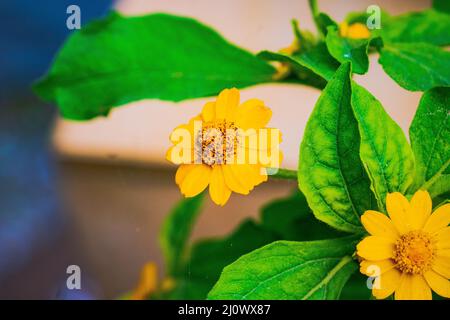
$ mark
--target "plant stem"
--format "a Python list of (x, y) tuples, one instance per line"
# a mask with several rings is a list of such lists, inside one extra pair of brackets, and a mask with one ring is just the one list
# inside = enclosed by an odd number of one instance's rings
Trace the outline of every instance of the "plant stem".
[(323, 35), (323, 33), (317, 18), (320, 12), (318, 7), (317, 0), (309, 0), (309, 5), (313, 18), (314, 22), (319, 33)]
[(313, 16), (314, 18), (319, 12), (318, 6), (317, 4), (317, 0), (309, 0), (309, 6)]
[(277, 170), (275, 174), (270, 175), (270, 177), (278, 179), (297, 180), (297, 172), (296, 170), (282, 169), (275, 169), (271, 168), (268, 172)]

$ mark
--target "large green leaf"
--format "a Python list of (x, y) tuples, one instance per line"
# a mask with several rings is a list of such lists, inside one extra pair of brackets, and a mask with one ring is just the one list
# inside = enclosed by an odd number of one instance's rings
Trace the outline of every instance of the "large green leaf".
[(425, 43), (390, 43), (381, 48), (380, 57), (379, 61), (386, 73), (400, 85), (407, 90), (416, 91), (425, 91), (434, 87), (450, 85), (450, 52), (446, 51), (436, 46)]
[(159, 238), (166, 265), (167, 273), (171, 275), (175, 274), (183, 265), (183, 260), (186, 254), (186, 249), (191, 230), (196, 219), (200, 212), (200, 210), (203, 200), (203, 193), (195, 197), (182, 199), (166, 218), (161, 229)]
[(432, 192), (432, 196), (436, 196), (442, 193), (450, 191), (450, 88), (435, 88), (425, 93), (422, 98), (410, 128), (410, 133), (411, 145), (415, 156), (416, 164), (416, 174), (415, 189), (420, 188), (425, 188)]
[(195, 244), (183, 270), (176, 275), (176, 288), (167, 297), (173, 299), (205, 299), (208, 293), (217, 281), (224, 267), (232, 263), (241, 256), (276, 240), (311, 240), (342, 237), (343, 234), (329, 227), (325, 224), (315, 219), (302, 194), (297, 190), (291, 196), (273, 201), (263, 207), (261, 215), (261, 223), (256, 223), (251, 220), (246, 220), (231, 234), (222, 238), (203, 240)]
[(312, 299), (338, 299), (343, 286), (350, 276), (357, 268), (357, 264), (352, 260), (351, 256), (355, 248), (355, 238), (341, 238), (339, 239), (305, 242), (278, 241), (254, 251), (240, 258), (235, 262), (225, 268), (219, 280), (209, 294), (208, 299), (235, 299), (240, 300), (263, 299)]
[(35, 90), (43, 99), (57, 103), (63, 116), (67, 118), (82, 120), (88, 119), (101, 115), (107, 115), (111, 108), (133, 101), (150, 98), (174, 101), (218, 94), (221, 90), (228, 87), (244, 87), (270, 81), (274, 72), (274, 68), (262, 60), (224, 40), (218, 33), (193, 19), (165, 14), (153, 14), (135, 17), (124, 17), (114, 12), (105, 18), (87, 25), (70, 37), (58, 54), (48, 74), (35, 86)]
[(348, 61), (352, 63), (352, 67), (354, 72), (359, 74), (363, 74), (367, 72), (369, 66), (368, 53), (369, 39), (353, 39), (342, 37), (340, 36), (338, 28), (334, 27), (328, 27), (328, 32), (326, 38), (326, 43), (328, 50), (333, 57), (340, 62), (343, 63)]
[(285, 240), (306, 241), (325, 239), (332, 238), (336, 238), (344, 235), (344, 234), (328, 226), (315, 218), (307, 203), (306, 198), (297, 189), (292, 196), (286, 198), (273, 201), (262, 208), (261, 221), (261, 226), (275, 233), (279, 239)]
[(360, 155), (362, 161), (371, 180), (371, 187), (374, 192), (377, 199), (379, 209), (385, 212), (385, 201), (387, 193), (399, 191), (404, 194), (412, 182), (414, 174), (414, 160), (412, 151), (401, 128), (388, 115), (379, 101), (366, 90), (362, 87), (353, 82), (351, 104), (358, 123), (361, 138)]
[(381, 25), (382, 27), (379, 33), (385, 42), (425, 42), (441, 46), (450, 44), (450, 15), (431, 9), (425, 11), (409, 13), (394, 17), (390, 17), (384, 21), (382, 18)]
[(449, 14), (450, 14), (450, 2), (447, 0), (433, 0), (432, 3), (432, 5), (433, 9)]
[[(304, 69), (310, 70), (317, 75), (326, 80), (331, 79), (339, 65), (339, 64), (329, 53), (324, 43), (319, 43), (308, 50), (301, 53), (290, 56), (282, 53), (278, 53), (267, 51), (263, 51), (258, 54), (258, 56), (264, 59), (272, 61), (278, 61), (290, 64), (296, 73), (299, 79), (306, 78), (307, 74), (303, 75)], [(325, 84), (325, 83), (324, 81), (322, 88)]]
[(374, 208), (375, 202), (370, 186), (370, 182), (359, 156), (360, 136), (357, 123), (351, 107), (351, 96), (350, 63), (345, 63), (340, 67), (319, 98), (306, 126), (302, 143), (301, 143), (298, 174), (299, 185), (315, 215), (319, 220), (323, 221), (340, 230), (351, 232), (359, 232), (363, 230), (360, 221), (360, 217), (365, 211)]

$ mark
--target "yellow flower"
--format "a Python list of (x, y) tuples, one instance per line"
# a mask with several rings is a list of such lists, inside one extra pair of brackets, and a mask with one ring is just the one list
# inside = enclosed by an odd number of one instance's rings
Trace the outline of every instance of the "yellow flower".
[(395, 292), (395, 300), (427, 300), (432, 298), (432, 290), (443, 297), (450, 298), (450, 230), (450, 204), (442, 205), (432, 214), (432, 201), (427, 191), (417, 191), (412, 197), (410, 202), (398, 192), (388, 194), (386, 200), (387, 211), (390, 218), (380, 212), (368, 210), (361, 217), (362, 223), (370, 235), (361, 241), (357, 246), (357, 255), (363, 259), (360, 265), (360, 271), (369, 276), (378, 276), (379, 281), (378, 286), (375, 281), (371, 293), (378, 299), (384, 299)]
[(184, 124), (174, 129), (170, 138), (174, 145), (168, 150), (166, 158), (176, 164), (180, 164), (176, 174), (175, 180), (183, 195), (187, 197), (193, 197), (200, 193), (209, 186), (209, 192), (212, 200), (219, 205), (224, 205), (228, 200), (232, 192), (246, 195), (256, 186), (267, 180), (267, 167), (278, 168), (281, 160), (281, 154), (279, 150), (280, 134), (277, 129), (265, 128), (272, 116), (272, 112), (261, 100), (251, 99), (239, 105), (240, 98), (238, 89), (224, 89), (219, 95), (216, 101), (206, 103), (200, 115), (190, 120), (188, 124)]
[(347, 22), (342, 22), (344, 23), (341, 23), (339, 28), (341, 37), (343, 37), (353, 39), (366, 39), (370, 37), (370, 32), (366, 25), (362, 23), (357, 22), (350, 25), (349, 26)]
[(155, 293), (159, 290), (162, 292), (166, 292), (171, 290), (174, 288), (175, 284), (174, 280), (169, 277), (164, 278), (160, 285), (158, 282), (158, 270), (156, 264), (152, 262), (148, 262), (142, 269), (141, 274), (139, 282), (137, 286), (134, 290), (129, 297), (130, 300), (143, 300), (149, 297), (150, 295)]

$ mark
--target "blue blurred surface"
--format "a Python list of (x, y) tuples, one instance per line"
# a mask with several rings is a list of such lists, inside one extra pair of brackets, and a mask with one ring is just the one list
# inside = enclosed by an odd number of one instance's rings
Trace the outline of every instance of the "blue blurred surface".
[(7, 293), (3, 292), (4, 284), (15, 273), (26, 266), (40, 248), (63, 237), (65, 232), (65, 217), (60, 211), (58, 203), (58, 190), (55, 177), (55, 164), (48, 144), (51, 124), (55, 113), (54, 108), (43, 104), (33, 96), (30, 90), (31, 83), (45, 73), (58, 49), (71, 31), (66, 28), (67, 7), (72, 4), (80, 6), (82, 26), (92, 19), (104, 15), (111, 5), (111, 0), (39, 0), (16, 0), (12, 1), (1, 0), (0, 5), (0, 193), (0, 297), (8, 297)]
[(32, 0), (2, 0), (0, 4), (0, 71), (0, 82), (2, 90), (7, 94), (14, 90), (28, 86), (34, 80), (43, 74), (50, 64), (53, 56), (71, 30), (66, 28), (66, 20), (69, 16), (66, 12), (68, 6), (72, 4), (78, 5), (81, 10), (81, 24), (85, 24), (94, 18), (103, 15), (111, 5), (111, 0), (42, 0), (38, 1)]

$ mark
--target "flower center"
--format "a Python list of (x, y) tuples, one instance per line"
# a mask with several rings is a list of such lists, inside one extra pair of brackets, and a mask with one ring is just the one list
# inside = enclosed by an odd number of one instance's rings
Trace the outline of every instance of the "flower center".
[(204, 123), (202, 127), (201, 134), (199, 132), (196, 139), (196, 155), (197, 159), (201, 159), (203, 163), (211, 166), (215, 164), (222, 164), (231, 163), (236, 155), (238, 139), (238, 132), (237, 128), (233, 122), (220, 121), (222, 122), (212, 122)]
[(431, 268), (434, 255), (434, 247), (430, 235), (422, 231), (412, 231), (400, 237), (395, 244), (394, 254), (394, 258), (397, 268), (404, 273), (417, 274), (422, 274)]

